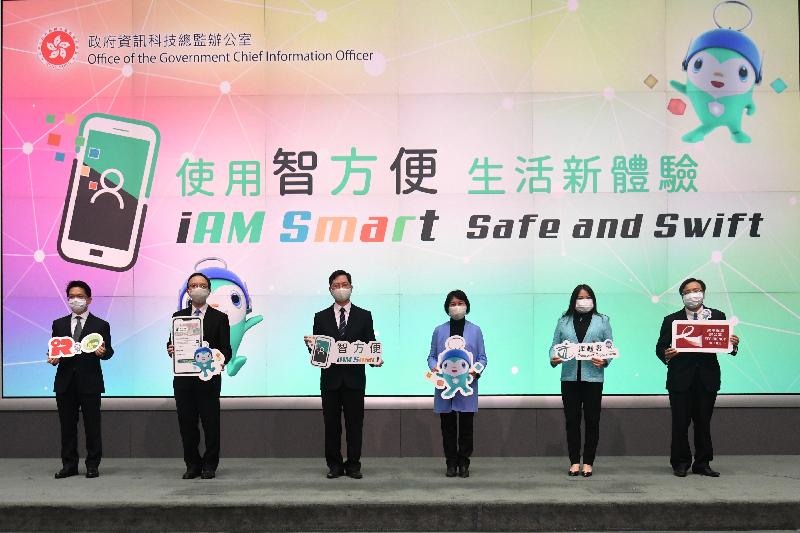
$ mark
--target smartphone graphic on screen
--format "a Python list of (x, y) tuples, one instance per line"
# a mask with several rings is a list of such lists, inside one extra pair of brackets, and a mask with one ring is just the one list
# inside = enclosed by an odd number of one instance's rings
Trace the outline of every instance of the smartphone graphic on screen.
[(157, 127), (149, 123), (132, 119), (104, 114), (90, 114), (81, 122), (80, 133), (84, 141), (73, 164), (62, 217), (58, 243), (58, 251), (63, 260), (115, 271), (128, 270), (135, 264), (138, 254), (156, 162), (160, 137)]
[(330, 352), (331, 346), (330, 342), (326, 339), (319, 338), (314, 342), (312, 364), (315, 366), (319, 366), (326, 367), (328, 364), (328, 357)]

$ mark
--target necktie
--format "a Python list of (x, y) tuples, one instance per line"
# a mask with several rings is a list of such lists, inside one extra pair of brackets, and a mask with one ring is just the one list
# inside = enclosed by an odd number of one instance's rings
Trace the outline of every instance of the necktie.
[(199, 316), (201, 315), (201, 311), (199, 308), (195, 310), (194, 315), (195, 316)]
[(82, 317), (78, 316), (76, 316), (76, 325), (72, 336), (75, 341), (79, 341), (81, 337), (82, 329)]
[(345, 329), (346, 329), (345, 314), (345, 310), (344, 308), (340, 308), (340, 314), (338, 328), (339, 333), (340, 337), (344, 337)]
[(694, 312), (693, 315), (693, 320), (698, 320), (698, 316), (696, 312)]

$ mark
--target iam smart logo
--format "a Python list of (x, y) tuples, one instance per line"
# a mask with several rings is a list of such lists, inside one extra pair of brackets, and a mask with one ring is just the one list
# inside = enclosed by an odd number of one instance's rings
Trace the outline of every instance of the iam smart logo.
[(73, 62), (77, 54), (78, 48), (78, 39), (72, 32), (65, 28), (60, 27), (50, 29), (40, 37), (38, 45), (39, 57), (43, 64), (56, 68), (63, 68)]

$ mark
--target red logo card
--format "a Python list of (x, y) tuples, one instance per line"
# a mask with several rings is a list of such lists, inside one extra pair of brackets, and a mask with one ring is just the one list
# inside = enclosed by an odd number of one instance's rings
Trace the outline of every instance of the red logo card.
[(704, 352), (708, 353), (729, 352), (733, 349), (730, 338), (733, 334), (733, 326), (730, 321), (712, 320), (679, 320), (672, 323), (672, 346), (680, 352)]

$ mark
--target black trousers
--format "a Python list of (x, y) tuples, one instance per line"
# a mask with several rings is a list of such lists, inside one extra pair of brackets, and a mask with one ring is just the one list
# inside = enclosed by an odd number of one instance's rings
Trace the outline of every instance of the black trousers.
[[(321, 390), (321, 397), (325, 430), (325, 454), (327, 465), (331, 468), (346, 468), (360, 469), (361, 465), (360, 460), (362, 448), (362, 436), (364, 412), (364, 389), (351, 389), (343, 386), (337, 389), (327, 390)], [(341, 449), (342, 420), (342, 414), (344, 415), (347, 449), (347, 460), (344, 464)]]
[(85, 463), (87, 467), (99, 467), (102, 456), (101, 421), (101, 393), (87, 394), (78, 393), (73, 380), (65, 393), (56, 393), (56, 400), (60, 423), (61, 435), (61, 455), (63, 467), (71, 469), (77, 469), (79, 460), (78, 447), (78, 430), (79, 410), (83, 415), (87, 454)]
[(581, 457), (581, 415), (583, 414), (585, 429), (585, 441), (583, 445), (583, 460), (584, 464), (592, 465), (595, 459), (597, 446), (599, 438), (599, 425), (601, 409), (603, 382), (573, 381), (561, 381), (562, 399), (566, 425), (568, 452), (571, 464), (579, 464)]
[[(220, 449), (220, 401), (218, 388), (208, 387), (197, 378), (187, 378), (182, 379), (190, 379), (199, 381), (192, 387), (174, 389), (178, 420), (183, 447), (184, 460), (188, 469), (205, 469), (216, 470), (219, 463)], [(199, 452), (200, 434), (198, 422), (202, 423), (205, 446), (205, 453), (201, 456)]]
[(707, 466), (713, 459), (713, 448), (710, 428), (710, 424), (717, 393), (706, 389), (696, 374), (689, 390), (680, 392), (669, 391), (669, 395), (672, 418), (672, 433), (670, 462), (673, 468), (688, 468), (692, 463), (692, 455), (688, 438), (688, 429), (691, 421), (694, 425), (694, 441), (695, 447), (694, 464), (698, 466)]
[(473, 451), (473, 431), (474, 413), (470, 412), (464, 412), (452, 411), (449, 413), (440, 413), (441, 428), (443, 440), (443, 447), (447, 465), (450, 466), (468, 466), (470, 463), (470, 457)]

